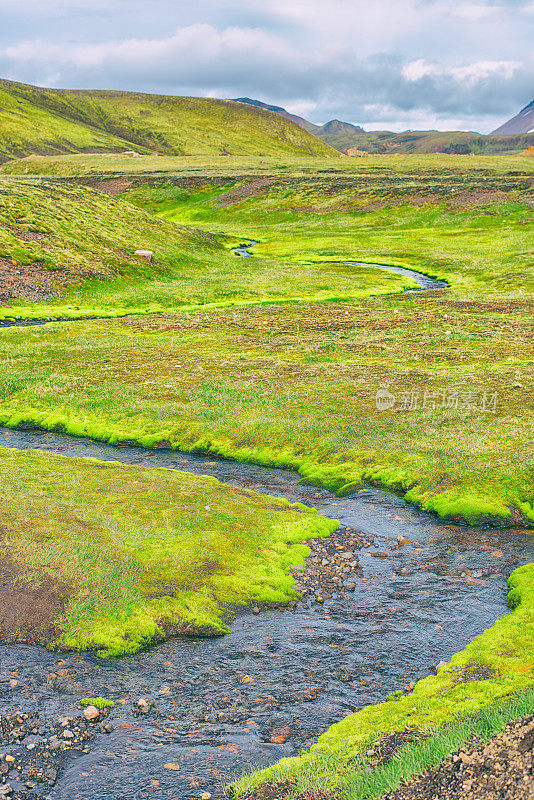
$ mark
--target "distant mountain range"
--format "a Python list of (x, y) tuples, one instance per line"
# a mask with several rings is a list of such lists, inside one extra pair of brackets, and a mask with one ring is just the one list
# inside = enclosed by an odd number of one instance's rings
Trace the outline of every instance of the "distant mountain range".
[(233, 99), (233, 102), (237, 102), (246, 104), (261, 108), (278, 114), (291, 120), (306, 130), (320, 137), (324, 135), (348, 135), (364, 133), (364, 128), (346, 122), (342, 122), (336, 119), (332, 120), (321, 126), (314, 124), (299, 116), (292, 114), (282, 107), (268, 104), (261, 101), (252, 99), (247, 97)]
[(524, 134), (534, 132), (534, 100), (533, 100), (515, 116), (506, 122), (494, 131), (493, 132), (494, 135), (505, 134), (503, 135)]
[(365, 131), (362, 127), (337, 120), (333, 120), (321, 126), (312, 123), (301, 117), (291, 114), (286, 109), (244, 97), (235, 99), (234, 102), (252, 105), (286, 117), (339, 151), (345, 153), (351, 150), (373, 154), (402, 153), (428, 153), (439, 152), (453, 154), (508, 154), (521, 152), (528, 147), (534, 145), (534, 101), (523, 109), (518, 115), (489, 135), (485, 135), (474, 132), (452, 131), (409, 131), (398, 133), (387, 131)]

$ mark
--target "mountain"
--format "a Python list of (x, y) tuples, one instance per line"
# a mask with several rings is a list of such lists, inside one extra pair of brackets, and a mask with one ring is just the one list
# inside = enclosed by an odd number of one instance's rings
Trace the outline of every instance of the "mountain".
[(408, 131), (397, 133), (386, 131), (364, 131), (358, 134), (320, 134), (321, 140), (344, 153), (353, 147), (371, 154), (418, 154), (439, 153), (464, 155), (475, 154), (508, 154), (519, 153), (529, 146), (534, 145), (534, 134), (500, 135), (484, 135), (472, 132), (452, 131)]
[(515, 116), (506, 122), (494, 131), (493, 134), (500, 134), (504, 135), (517, 134), (524, 134), (534, 132), (534, 100), (533, 100)]
[(315, 134), (320, 137), (327, 135), (357, 135), (366, 133), (362, 127), (354, 125), (350, 123), (340, 121), (336, 119), (334, 119), (316, 129)]
[(170, 155), (304, 155), (317, 156), (336, 155), (330, 147), (290, 120), (259, 107), (225, 100), (157, 95), (107, 90), (57, 90), (0, 80), (0, 162), (32, 154), (54, 154), (80, 152), (112, 152), (134, 150), (143, 154), (154, 152)]
[(292, 121), (309, 132), (315, 133), (320, 127), (297, 115), (292, 114), (282, 107), (268, 104), (258, 100), (252, 99), (247, 97), (232, 99), (231, 102), (241, 103), (263, 109), (280, 115)]
[[(400, 133), (385, 131), (366, 131), (361, 127), (335, 119), (320, 126), (290, 114), (283, 108), (247, 98), (241, 98), (239, 102), (256, 106), (289, 118), (338, 151), (346, 154), (351, 148), (371, 154), (386, 154), (390, 153), (409, 154), (445, 153), (450, 154), (497, 154), (518, 153), (530, 146), (534, 145), (534, 133), (529, 135), (529, 131), (534, 130), (534, 101), (512, 120), (490, 135), (484, 135), (473, 132), (455, 131), (407, 131)], [(523, 130), (502, 130), (508, 126), (515, 125), (518, 119)]]

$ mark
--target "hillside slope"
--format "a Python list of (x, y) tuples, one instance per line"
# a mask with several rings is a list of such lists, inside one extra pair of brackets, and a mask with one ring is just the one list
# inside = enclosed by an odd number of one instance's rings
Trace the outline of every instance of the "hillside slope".
[(266, 109), (295, 121), (298, 125), (311, 132), (324, 143), (343, 153), (354, 148), (373, 154), (399, 153), (404, 154), (419, 154), (440, 153), (461, 155), (466, 154), (485, 154), (490, 155), (519, 153), (528, 147), (534, 145), (534, 101), (511, 120), (489, 135), (463, 131), (406, 131), (399, 133), (388, 131), (366, 131), (362, 127), (338, 120), (332, 120), (320, 126), (299, 117), (292, 115), (283, 108), (247, 98), (240, 98), (238, 102)]
[(331, 148), (289, 120), (259, 108), (218, 99), (178, 97), (106, 90), (55, 90), (0, 80), (0, 162), (34, 153), (43, 154), (118, 151), (132, 148), (141, 153), (154, 152), (171, 155), (215, 155), (221, 154), (244, 155), (333, 155)]
[(372, 154), (398, 153), (403, 154), (419, 154), (440, 153), (462, 155), (474, 154), (497, 155), (517, 153), (534, 144), (534, 134), (500, 135), (485, 135), (472, 132), (452, 131), (409, 131), (398, 133), (386, 131), (364, 131), (357, 133), (318, 134), (319, 139), (345, 154), (349, 148), (357, 148)]
[(506, 122), (494, 131), (493, 134), (501, 134), (510, 135), (517, 134), (534, 133), (534, 99), (515, 116)]

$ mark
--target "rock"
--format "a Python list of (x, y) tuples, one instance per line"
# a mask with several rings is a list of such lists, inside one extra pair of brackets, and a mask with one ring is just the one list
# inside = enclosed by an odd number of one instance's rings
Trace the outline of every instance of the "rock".
[(147, 260), (148, 261), (152, 261), (153, 259), (153, 251), (140, 249), (135, 251), (135, 255), (136, 255)]
[(8, 783), (5, 784), (1, 786), (0, 787), (0, 798), (3, 798), (8, 797), (12, 794), (13, 790), (12, 786)]
[(73, 732), (69, 730), (65, 730), (63, 733), (63, 738), (68, 739), (72, 739), (74, 738), (74, 734)]
[(255, 614), (259, 614), (260, 612), (260, 611), (259, 607), (255, 606), (254, 608), (253, 606), (252, 612)]
[(98, 719), (100, 715), (99, 710), (95, 706), (91, 705), (84, 709), (83, 713), (87, 721), (94, 721)]
[(148, 701), (144, 698), (140, 698), (137, 703), (137, 709), (138, 713), (144, 714), (148, 714), (152, 709), (156, 708), (156, 704), (154, 700), (150, 700)]
[(411, 544), (410, 540), (409, 540), (405, 537), (401, 535), (397, 536), (398, 545), (402, 546)]
[(387, 551), (371, 551), (369, 554), (374, 557), (379, 558), (387, 558), (389, 554), (388, 553)]

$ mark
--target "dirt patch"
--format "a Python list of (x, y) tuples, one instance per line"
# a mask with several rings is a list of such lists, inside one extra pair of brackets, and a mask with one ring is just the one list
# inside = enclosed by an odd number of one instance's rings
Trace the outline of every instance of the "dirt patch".
[(398, 750), (410, 743), (413, 743), (424, 738), (428, 735), (423, 733), (419, 728), (408, 728), (404, 730), (396, 732), (382, 739), (375, 744), (371, 750), (367, 751), (367, 756), (371, 757), (370, 766), (376, 766), (387, 763), (391, 760)]
[(219, 195), (217, 199), (213, 201), (213, 205), (219, 208), (225, 208), (238, 203), (249, 198), (261, 196), (270, 186), (281, 181), (274, 178), (262, 178), (237, 187), (223, 194)]
[(472, 682), (482, 680), (488, 680), (501, 677), (499, 671), (492, 669), (488, 664), (480, 664), (474, 661), (471, 661), (462, 667), (455, 667), (452, 671), (456, 673), (455, 679), (458, 684)]
[(8, 230), (18, 238), (23, 241), (28, 241), (39, 242), (43, 247), (52, 246), (57, 246), (54, 236), (48, 232), (42, 232), (23, 229), (10, 225), (3, 225), (2, 227)]
[[(293, 797), (294, 784), (288, 781), (284, 781), (273, 784), (263, 784), (253, 789), (241, 796), (240, 800), (285, 800), (285, 798)], [(333, 800), (334, 794), (328, 790), (320, 791), (314, 790), (310, 790), (298, 795), (299, 800)]]
[(416, 780), (387, 795), (383, 800), (479, 800), (532, 800), (534, 796), (534, 716), (509, 723), (504, 732), (487, 743), (475, 748), (462, 748), (449, 759), (434, 769), (429, 770)]
[(53, 584), (51, 579), (45, 579), (39, 588), (30, 588), (21, 581), (21, 569), (8, 557), (3, 556), (0, 563), (0, 642), (7, 643), (47, 644), (57, 638), (58, 632), (55, 622), (62, 613), (65, 605), (65, 596)]
[(65, 273), (61, 270), (52, 271), (44, 269), (41, 262), (35, 262), (29, 265), (22, 265), (10, 258), (0, 258), (0, 304), (19, 298), (33, 302), (46, 300), (58, 296), (60, 285), (65, 282)]

